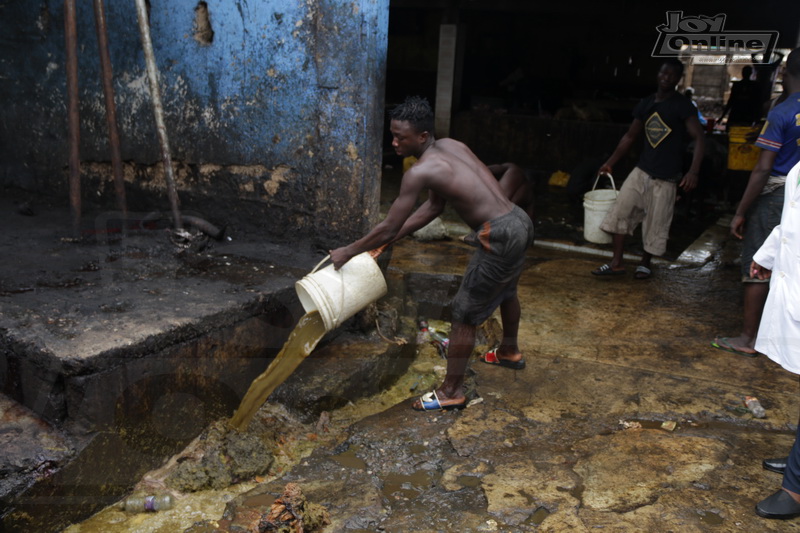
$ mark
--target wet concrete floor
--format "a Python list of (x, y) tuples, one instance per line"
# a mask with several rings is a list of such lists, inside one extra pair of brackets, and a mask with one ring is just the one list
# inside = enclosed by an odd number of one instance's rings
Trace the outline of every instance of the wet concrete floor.
[[(203, 531), (218, 531), (226, 504), (229, 517), (261, 496), (276, 497), (289, 481), (301, 484), (309, 500), (327, 507), (333, 523), (324, 531), (522, 532), (527, 531), (792, 531), (800, 529), (800, 521), (765, 521), (753, 513), (755, 503), (779, 487), (780, 476), (761, 469), (761, 459), (786, 454), (793, 441), (797, 418), (797, 379), (762, 356), (747, 358), (713, 349), (709, 344), (716, 335), (737, 333), (741, 312), (741, 289), (735, 264), (736, 245), (706, 237), (705, 250), (694, 250), (700, 263), (659, 263), (652, 280), (633, 280), (631, 264), (628, 275), (600, 280), (589, 273), (604, 259), (539, 243), (529, 251), (527, 266), (520, 283), (522, 314), (520, 341), (528, 365), (522, 372), (489, 366), (473, 359), (473, 383), (481, 399), (462, 412), (420, 413), (410, 410), (411, 400), (435, 384), (443, 363), (434, 350), (422, 349), (410, 371), (389, 391), (330, 414), (329, 430), (308, 438), (298, 437), (285, 470), (272, 477), (252, 479), (230, 489), (182, 495), (175, 509), (153, 514), (128, 515), (109, 509), (66, 531), (182, 531), (201, 519), (206, 521)], [(405, 271), (461, 274), (470, 249), (453, 239), (422, 244), (408, 239), (395, 247), (391, 267)], [(768, 415), (756, 420), (743, 406), (744, 395), (758, 396)]]
[[(226, 516), (244, 516), (243, 510), (269, 504), (290, 481), (299, 483), (310, 501), (327, 507), (332, 522), (326, 531), (516, 532), (521, 531), (795, 531), (800, 521), (774, 522), (758, 518), (752, 510), (756, 502), (778, 488), (781, 476), (760, 469), (761, 459), (786, 454), (793, 441), (797, 412), (797, 379), (763, 357), (746, 358), (710, 348), (714, 336), (737, 334), (741, 319), (741, 288), (735, 263), (738, 245), (728, 240), (724, 226), (711, 226), (688, 251), (673, 249), (667, 261), (658, 262), (654, 278), (638, 282), (629, 275), (601, 280), (588, 273), (604, 260), (609, 248), (548, 235), (531, 249), (520, 287), (522, 314), (520, 341), (528, 366), (522, 372), (489, 366), (473, 358), (470, 384), (480, 399), (461, 413), (420, 413), (410, 410), (411, 401), (437, 384), (445, 364), (432, 346), (422, 346), (409, 371), (381, 393), (333, 411), (312, 422), (299, 420), (277, 403), (267, 403), (248, 432), (267, 431), (277, 437), (270, 469), (228, 487), (177, 493), (175, 508), (157, 513), (128, 514), (110, 507), (67, 532), (176, 532), (205, 520), (208, 532)], [(170, 293), (155, 295), (175, 303), (176, 309), (201, 312), (200, 304), (208, 305), (209, 283), (223, 285), (220, 294), (246, 308), (249, 294), (262, 293), (263, 266), (275, 265), (287, 285), (314, 265), (310, 255), (301, 266), (275, 261), (283, 249), (272, 247), (243, 266), (221, 254), (198, 293), (196, 280), (172, 275), (178, 268), (155, 260), (143, 243), (141, 257), (115, 257), (113, 242), (101, 261), (99, 275), (123, 261), (146, 260), (134, 269), (115, 269), (113, 283), (96, 283), (60, 308), (40, 313), (62, 325), (5, 306), (5, 320), (24, 320), (31, 342), (74, 343), (83, 337), (106, 346), (149, 329), (153, 313), (125, 290), (126, 284), (159, 277), (163, 268)], [(45, 479), (70, 445), (60, 432), (29, 416), (19, 406), (3, 397), (0, 406), (4, 459)], [(459, 276), (471, 250), (454, 238), (426, 243), (407, 239), (393, 249), (390, 270), (395, 276), (413, 272)], [(97, 306), (106, 321), (136, 318), (136, 328), (120, 328), (119, 340), (66, 322)], [(42, 298), (39, 305), (49, 305), (40, 273), (33, 269), (21, 277), (3, 279), (3, 294)], [(62, 278), (44, 281), (65, 286), (96, 274), (92, 256), (66, 266)], [(137, 488), (152, 492), (168, 490), (163, 478), (175, 461), (143, 477)], [(744, 395), (756, 395), (766, 409), (767, 418), (755, 419), (742, 405)], [(24, 242), (34, 236), (28, 228), (11, 241), (18, 255), (36, 255)], [(485, 328), (482, 349), (496, 338), (499, 315)], [(91, 287), (113, 289), (90, 307)], [(231, 268), (247, 283), (227, 285)], [(52, 255), (56, 262), (68, 257), (64, 243)], [(465, 231), (448, 221), (451, 236)], [(542, 221), (550, 224), (559, 216), (545, 213)], [(44, 238), (53, 240), (53, 228), (43, 228)], [(570, 218), (568, 232), (581, 233)], [(137, 288), (137, 298), (153, 296)], [(25, 441), (31, 447), (5, 446)], [(635, 238), (628, 252), (636, 255)]]

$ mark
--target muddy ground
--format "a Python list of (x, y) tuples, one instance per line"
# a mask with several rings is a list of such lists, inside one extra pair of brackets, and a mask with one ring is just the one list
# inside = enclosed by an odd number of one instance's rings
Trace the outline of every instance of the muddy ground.
[[(753, 513), (755, 503), (778, 488), (781, 477), (761, 469), (761, 459), (786, 453), (792, 442), (797, 414), (797, 380), (764, 357), (747, 358), (713, 349), (709, 344), (715, 335), (734, 332), (740, 320), (740, 294), (734, 248), (718, 242), (714, 260), (701, 265), (659, 266), (653, 279), (638, 282), (631, 276), (599, 280), (589, 273), (599, 259), (534, 246), (519, 288), (524, 312), (520, 339), (528, 367), (520, 372), (473, 362), (474, 383), (481, 400), (460, 413), (419, 413), (410, 409), (411, 400), (429, 387), (439, 361), (435, 351), (423, 350), (416, 365), (388, 392), (360, 404), (360, 415), (347, 410), (331, 413), (327, 432), (317, 433), (314, 425), (305, 428), (286, 452), (298, 459), (275, 477), (255, 477), (234, 491), (209, 491), (181, 496), (176, 510), (132, 517), (111, 509), (69, 531), (177, 531), (202, 521), (192, 531), (222, 531), (228, 520), (245, 520), (246, 510), (266, 510), (289, 482), (300, 484), (309, 500), (327, 508), (332, 522), (325, 531), (651, 531), (793, 531), (797, 523), (766, 521)], [(467, 261), (467, 249), (454, 239), (433, 243), (406, 242), (394, 249), (393, 268), (457, 274)], [(743, 407), (743, 395), (757, 395), (768, 412), (765, 419), (756, 419)]]

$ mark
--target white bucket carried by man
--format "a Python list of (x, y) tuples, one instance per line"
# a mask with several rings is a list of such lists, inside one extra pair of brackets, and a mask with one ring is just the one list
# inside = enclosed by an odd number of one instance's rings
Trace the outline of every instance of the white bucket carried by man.
[(613, 178), (610, 174), (605, 174), (610, 178), (612, 189), (596, 189), (601, 174), (598, 174), (591, 191), (584, 194), (584, 237), (587, 241), (598, 244), (606, 244), (612, 241), (611, 235), (600, 229), (600, 225), (608, 212), (611, 208), (616, 200), (618, 193)]
[(332, 264), (321, 270), (317, 270), (329, 257), (324, 258), (309, 274), (295, 283), (295, 288), (300, 301), (306, 313), (318, 311), (324, 323), (326, 331), (331, 331), (371, 303), (377, 300), (387, 293), (388, 289), (382, 273), (373, 255), (374, 251), (362, 253), (352, 258), (337, 271)]

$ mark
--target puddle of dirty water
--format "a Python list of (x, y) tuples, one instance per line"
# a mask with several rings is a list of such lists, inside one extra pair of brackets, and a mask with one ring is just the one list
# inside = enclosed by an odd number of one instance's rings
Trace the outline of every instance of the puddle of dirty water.
[(700, 522), (704, 524), (713, 525), (721, 525), (724, 523), (724, 519), (717, 512), (711, 511), (698, 510), (697, 512), (700, 518)]
[(531, 525), (538, 526), (542, 524), (546, 518), (550, 515), (549, 511), (543, 507), (539, 507), (525, 522)]
[(348, 468), (366, 470), (367, 466), (365, 461), (364, 461), (356, 455), (359, 447), (349, 447), (346, 451), (332, 457), (337, 462), (343, 466)]
[(318, 311), (312, 311), (301, 318), (279, 353), (265, 371), (254, 380), (243, 399), (239, 407), (230, 421), (231, 426), (241, 431), (245, 430), (253, 416), (277, 387), (284, 382), (297, 367), (314, 349), (326, 332), (322, 319)]
[(428, 488), (434, 485), (441, 476), (441, 474), (433, 471), (426, 471), (420, 470), (407, 475), (396, 473), (391, 473), (383, 477), (383, 482), (382, 493), (386, 498), (397, 499), (413, 499)]
[(479, 477), (475, 476), (466, 475), (462, 475), (457, 477), (456, 481), (462, 486), (466, 488), (476, 488), (481, 485), (481, 481)]
[(410, 453), (416, 455), (422, 454), (427, 452), (428, 451), (426, 446), (421, 444), (414, 444), (409, 447), (409, 449)]
[(270, 507), (273, 503), (275, 501), (276, 497), (270, 494), (256, 494), (258, 495), (250, 496), (243, 500), (241, 505), (244, 507), (262, 508), (266, 508)]

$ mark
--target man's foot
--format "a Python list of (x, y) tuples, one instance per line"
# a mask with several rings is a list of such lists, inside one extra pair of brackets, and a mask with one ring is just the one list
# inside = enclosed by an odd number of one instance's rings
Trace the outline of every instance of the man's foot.
[(759, 353), (745, 341), (740, 337), (736, 338), (718, 337), (710, 344), (716, 348), (728, 352), (749, 357), (756, 357)]
[(800, 516), (800, 503), (788, 491), (781, 489), (756, 505), (755, 512), (761, 517), (773, 519), (788, 519)]
[(634, 275), (634, 279), (641, 280), (650, 278), (652, 274), (652, 270), (648, 267), (643, 265), (640, 265), (636, 267)]
[(768, 459), (763, 460), (762, 465), (764, 469), (781, 474), (784, 474), (787, 465), (788, 457), (784, 457), (780, 458), (776, 458)]
[(412, 409), (419, 411), (452, 410), (462, 409), (466, 407), (467, 403), (466, 397), (456, 398), (446, 398), (442, 395), (441, 400), (438, 391), (432, 391), (417, 399), (412, 405)]
[(494, 348), (479, 358), (481, 361), (488, 364), (500, 366), (517, 370), (525, 369), (525, 362), (521, 354), (517, 354), (519, 359), (503, 358), (499, 357), (497, 353), (498, 349)]
[(614, 268), (609, 264), (605, 264), (591, 271), (592, 274), (598, 276), (613, 276), (624, 275), (627, 271), (623, 268)]

